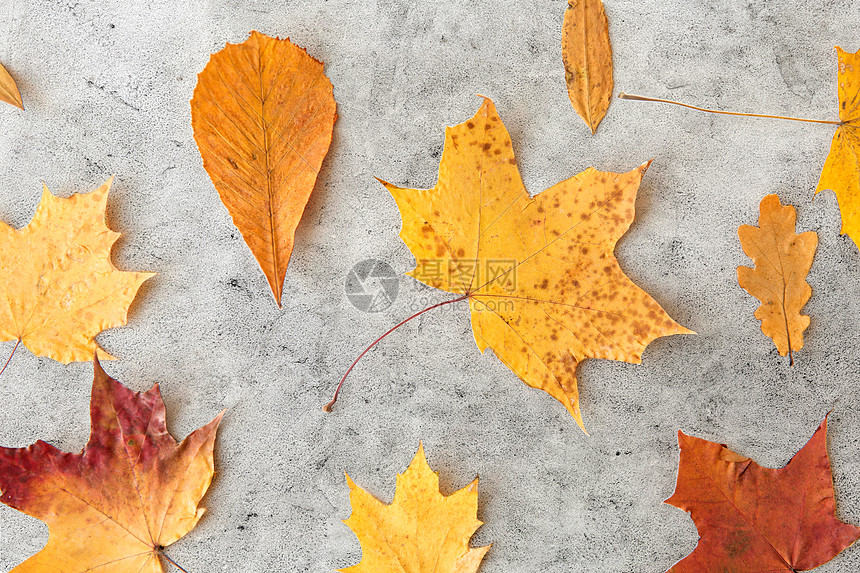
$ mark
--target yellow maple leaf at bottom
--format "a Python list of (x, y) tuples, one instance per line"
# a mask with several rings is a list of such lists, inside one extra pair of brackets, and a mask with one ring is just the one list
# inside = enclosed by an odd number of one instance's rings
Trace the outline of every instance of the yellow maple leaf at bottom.
[(842, 222), (841, 233), (849, 235), (860, 248), (860, 52), (850, 53), (837, 46), (838, 64), (837, 74), (840, 124), (833, 137), (830, 150), (821, 174), (815, 193), (828, 189), (833, 190), (837, 196)]
[[(45, 185), (42, 197), (32, 221), (23, 229), (17, 230), (0, 222), (0, 341), (18, 340), (36, 355), (49, 357), (64, 363), (91, 360), (99, 346), (93, 338), (103, 330), (127, 323), (127, 311), (140, 285), (155, 273), (118, 271), (111, 262), (110, 249), (121, 234), (110, 230), (105, 223), (105, 211), (112, 178), (93, 192), (64, 198), (54, 196)], [(101, 358), (111, 358), (105, 352), (100, 351)]]
[(360, 540), (363, 556), (359, 564), (338, 571), (344, 573), (460, 573), (475, 573), (490, 546), (469, 549), (469, 540), (482, 523), (477, 518), (477, 478), (464, 488), (448, 496), (440, 494), (438, 474), (428, 466), (422, 444), (405, 472), (397, 476), (396, 490), (393, 502), (387, 506), (358, 486), (347, 476), (353, 513), (345, 522)]
[(472, 120), (447, 129), (437, 184), (433, 189), (405, 189), (383, 182), (396, 200), (402, 219), (401, 237), (417, 259), (417, 267), (408, 274), (426, 284), (468, 298), (474, 337), (482, 353), (489, 348), (528, 385), (544, 390), (563, 404), (583, 429), (576, 376), (577, 364), (589, 357), (639, 363), (646, 345), (660, 336), (693, 333), (671, 319), (654, 299), (625, 275), (613, 253), (617, 242), (634, 220), (637, 189), (650, 161), (627, 173), (604, 172), (590, 168), (531, 197), (525, 188), (516, 165), (511, 139), (491, 100), (487, 98)]

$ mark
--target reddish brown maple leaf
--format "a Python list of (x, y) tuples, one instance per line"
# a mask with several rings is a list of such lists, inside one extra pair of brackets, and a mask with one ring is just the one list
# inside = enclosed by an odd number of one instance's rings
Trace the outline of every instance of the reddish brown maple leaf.
[(678, 433), (681, 452), (676, 490), (666, 502), (690, 513), (700, 534), (700, 540), (694, 551), (670, 569), (670, 573), (774, 573), (806, 571), (828, 562), (860, 537), (860, 528), (841, 522), (835, 515), (835, 502), (830, 462), (826, 449), (826, 418), (809, 441), (783, 469), (771, 469), (760, 466), (752, 460), (734, 453), (724, 445)]

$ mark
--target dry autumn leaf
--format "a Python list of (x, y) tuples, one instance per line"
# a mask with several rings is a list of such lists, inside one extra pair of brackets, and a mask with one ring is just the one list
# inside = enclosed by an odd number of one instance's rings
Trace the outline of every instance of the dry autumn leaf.
[(0, 448), (0, 502), (45, 522), (49, 529), (48, 543), (41, 551), (13, 569), (11, 573), (81, 573), (95, 571), (109, 571), (113, 573), (159, 573), (163, 571), (161, 556), (170, 561), (163, 549), (187, 534), (206, 511), (198, 506), (213, 477), (213, 450), (217, 427), (224, 412), (177, 444), (167, 431), (164, 405), (157, 385), (145, 393), (133, 392), (108, 376), (94, 359), (95, 372), (90, 410), (92, 427), (90, 439), (80, 454), (65, 453), (42, 441), (25, 448)]
[(421, 445), (406, 471), (398, 475), (395, 495), (392, 504), (386, 505), (358, 486), (347, 475), (352, 509), (352, 515), (345, 522), (360, 540), (363, 558), (359, 564), (340, 570), (344, 573), (459, 573), (476, 573), (490, 546), (469, 549), (469, 542), (473, 534), (483, 523), (477, 519), (478, 494), (477, 489), (478, 479), (448, 497), (440, 494), (438, 474), (429, 467)]
[(99, 348), (95, 336), (103, 330), (127, 323), (127, 311), (141, 284), (155, 273), (127, 272), (117, 270), (111, 262), (110, 251), (120, 234), (110, 230), (105, 224), (105, 209), (113, 178), (94, 191), (65, 198), (55, 197), (45, 186), (34, 217), (24, 229), (16, 230), (0, 222), (0, 299), (6, 303), (0, 306), (0, 341), (16, 340), (39, 356), (46, 356), (64, 363), (89, 360)]
[(835, 133), (831, 144), (831, 148), (822, 171), (815, 193), (828, 189), (833, 190), (837, 195), (842, 221), (841, 233), (849, 235), (860, 248), (860, 52), (848, 53), (836, 46), (838, 58), (838, 70), (837, 75), (840, 124)]
[(569, 98), (575, 110), (594, 133), (607, 112), (611, 99), (613, 88), (612, 51), (610, 42), (608, 20), (601, 0), (570, 0), (564, 16), (562, 42), (562, 52)]
[(23, 101), (16, 83), (4, 66), (0, 65), (0, 101), (7, 103), (24, 110)]
[(330, 145), (336, 113), (332, 85), (323, 72), (323, 65), (287, 39), (271, 38), (254, 30), (243, 44), (230, 44), (212, 56), (199, 76), (191, 104), (193, 132), (206, 169), (223, 202), (263, 271), (279, 306), (287, 267), (292, 253), (295, 231), (315, 184), (319, 170)]
[(738, 267), (737, 273), (739, 285), (762, 303), (754, 314), (761, 322), (762, 332), (773, 340), (780, 355), (789, 355), (793, 365), (793, 353), (803, 348), (803, 334), (811, 319), (800, 311), (812, 295), (812, 289), (805, 279), (811, 267), (818, 241), (817, 234), (813, 231), (795, 235), (796, 216), (794, 207), (790, 205), (782, 206), (777, 195), (771, 194), (763, 198), (760, 205), (759, 228), (743, 224), (737, 232), (744, 251), (754, 262), (756, 268)]
[(836, 518), (834, 493), (830, 462), (826, 449), (827, 422), (826, 418), (809, 441), (783, 469), (763, 468), (750, 459), (736, 454), (723, 445), (678, 433), (680, 456), (677, 484), (674, 494), (665, 502), (690, 513), (699, 531), (700, 540), (694, 551), (670, 569), (670, 573), (766, 572), (787, 573), (812, 569), (829, 561), (860, 537), (860, 528), (842, 522)]
[(527, 384), (548, 392), (566, 407), (582, 428), (575, 368), (582, 360), (591, 357), (639, 363), (645, 347), (657, 337), (693, 332), (674, 322), (654, 299), (625, 276), (613, 254), (616, 243), (633, 222), (636, 193), (648, 162), (625, 174), (602, 172), (591, 168), (530, 198), (516, 165), (509, 135), (491, 100), (486, 98), (474, 118), (447, 130), (438, 181), (433, 189), (407, 189), (383, 182), (396, 200), (402, 219), (401, 237), (417, 259), (417, 267), (408, 274), (427, 285), (461, 296), (433, 307), (468, 299), (474, 336), (481, 353), (488, 348)]

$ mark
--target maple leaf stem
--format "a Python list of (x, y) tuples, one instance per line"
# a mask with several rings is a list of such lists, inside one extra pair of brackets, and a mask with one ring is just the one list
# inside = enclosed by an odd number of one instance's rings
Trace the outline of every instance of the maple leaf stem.
[(186, 569), (181, 566), (168, 556), (162, 549), (157, 549), (157, 553), (178, 569), (184, 573), (190, 573)]
[(10, 355), (5, 363), (1, 369), (0, 367), (0, 374), (1, 376), (11, 361), (12, 357), (16, 354), (15, 353), (21, 342), (21, 341), (20, 337), (16, 342), (16, 343)]
[(665, 103), (673, 104), (703, 112), (726, 115), (778, 119), (802, 122), (837, 125), (841, 125), (841, 122), (837, 121), (821, 120), (771, 115), (722, 111), (698, 107), (671, 100), (653, 98), (621, 92), (618, 96), (619, 99)]
[(353, 362), (349, 367), (341, 379), (334, 393), (332, 400), (323, 407), (324, 412), (331, 412), (333, 407), (337, 400), (342, 387), (347, 377), (362, 357), (387, 336), (405, 324), (423, 314), (429, 311), (442, 306), (459, 302), (467, 299), (470, 295), (467, 293), (460, 297), (435, 304), (417, 312), (397, 324), (388, 330), (367, 347)]

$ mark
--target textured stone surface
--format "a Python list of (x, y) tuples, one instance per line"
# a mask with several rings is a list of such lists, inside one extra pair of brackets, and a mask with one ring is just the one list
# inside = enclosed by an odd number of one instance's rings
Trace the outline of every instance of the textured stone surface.
[[(675, 431), (721, 442), (766, 466), (781, 466), (807, 441), (828, 410), (839, 518), (860, 525), (860, 404), (853, 391), (860, 362), (860, 252), (840, 231), (834, 194), (811, 197), (832, 136), (832, 126), (710, 116), (668, 106), (614, 100), (595, 137), (575, 114), (567, 98), (560, 46), (564, 1), (383, 2), (303, 1), (1, 2), (0, 59), (18, 81), (28, 111), (0, 107), (0, 220), (20, 227), (33, 215), (43, 180), (59, 195), (93, 189), (116, 173), (108, 210), (110, 224), (124, 235), (114, 249), (114, 262), (124, 270), (157, 271), (132, 306), (129, 325), (102, 334), (98, 341), (121, 360), (104, 365), (109, 373), (138, 391), (160, 381), (173, 433), (180, 438), (227, 407), (216, 451), (217, 476), (203, 504), (210, 509), (196, 530), (169, 549), (172, 557), (190, 571), (327, 571), (359, 562), (360, 545), (341, 520), (350, 514), (345, 473), (387, 502), (421, 439), (447, 494), (481, 475), (478, 544), (494, 543), (481, 572), (662, 572), (694, 548), (698, 534), (686, 513), (660, 503), (673, 492), (678, 455)], [(397, 301), (383, 312), (366, 314), (353, 307), (343, 292), (348, 271), (359, 261), (374, 257), (405, 273), (414, 261), (398, 236), (400, 221), (394, 201), (372, 175), (402, 186), (433, 186), (446, 126), (464, 121), (481, 105), (476, 93), (492, 97), (511, 134), (526, 186), (534, 193), (590, 166), (624, 172), (654, 157), (637, 199), (638, 218), (617, 251), (621, 267), (677, 320), (700, 335), (659, 339), (645, 351), (642, 366), (589, 359), (579, 369), (582, 412), (591, 436), (582, 435), (571, 416), (547, 394), (526, 387), (490, 353), (479, 355), (463, 308), (445, 307), (409, 324), (367, 355), (354, 371), (333, 414), (321, 412), (341, 374), (366, 344), (409, 313), (447, 297), (404, 278)], [(188, 100), (209, 54), (255, 29), (291, 38), (325, 63), (339, 107), (333, 145), (298, 231), (280, 312), (256, 263), (220, 203), (192, 139)], [(835, 45), (858, 50), (856, 3), (850, 1), (606, 1), (614, 50), (616, 89), (729, 109), (836, 119)], [(759, 199), (773, 192), (798, 208), (798, 231), (817, 230), (821, 242), (811, 273), (810, 328), (794, 369), (777, 352), (752, 315), (758, 303), (737, 285), (735, 267), (749, 263), (737, 242), (737, 226), (756, 222)], [(0, 382), (0, 444), (20, 447), (41, 438), (65, 450), (79, 451), (88, 436), (89, 363), (61, 364), (19, 350)], [(48, 530), (40, 522), (0, 506), (0, 568), (9, 569), (45, 544)], [(860, 548), (851, 547), (820, 572), (860, 569)]]

